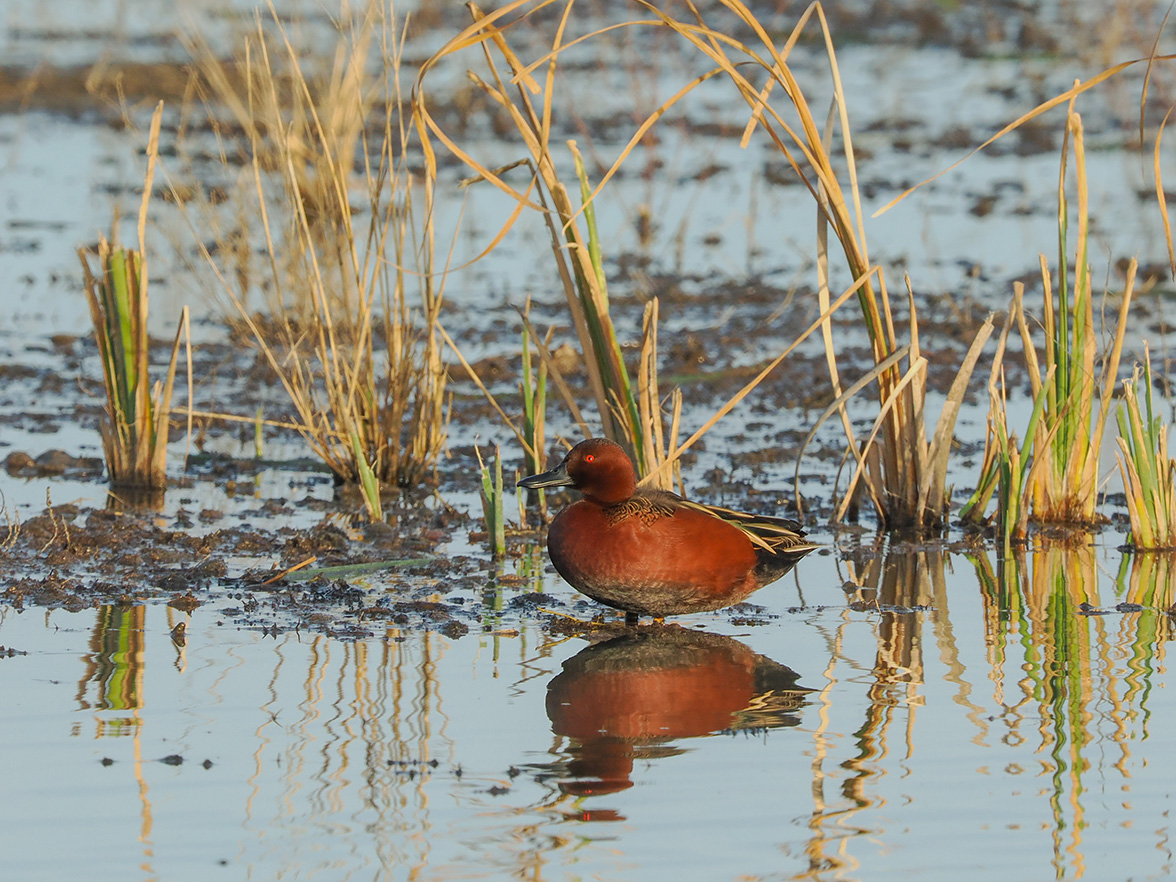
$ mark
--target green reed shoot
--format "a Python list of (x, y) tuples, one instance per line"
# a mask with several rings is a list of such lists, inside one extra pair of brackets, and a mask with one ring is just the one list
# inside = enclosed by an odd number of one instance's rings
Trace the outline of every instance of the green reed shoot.
[[(167, 487), (166, 461), (170, 407), (182, 336), (188, 328), (188, 309), (184, 306), (164, 378), (152, 384), (149, 377), (148, 278), (145, 242), (146, 219), (157, 157), (162, 101), (152, 117), (147, 153), (148, 163), (138, 224), (139, 250), (117, 246), (117, 228), (112, 235), (114, 244), (100, 235), (97, 251), (97, 269), (93, 269), (85, 249), (79, 251), (84, 277), (84, 287), (100, 354), (107, 400), (106, 413), (101, 429), (104, 453), (112, 486), (158, 490)], [(189, 379), (189, 404), (191, 400), (191, 352), (189, 339), (188, 353)]]
[[(656, 465), (646, 457), (646, 434), (653, 430), (652, 424), (642, 420), (630, 377), (622, 356), (620, 345), (608, 313), (609, 301), (606, 277), (603, 266), (603, 253), (597, 228), (592, 192), (583, 159), (574, 141), (569, 141), (567, 146), (572, 154), (580, 187), (581, 202), (587, 237), (587, 251), (592, 272), (590, 278), (577, 277), (577, 290), (590, 335), (591, 348), (584, 353), (595, 362), (604, 386), (604, 398), (598, 405), (606, 404), (617, 425), (614, 431), (622, 434), (618, 440), (633, 451), (640, 466), (639, 476), (644, 477)], [(574, 239), (568, 239), (569, 246), (574, 246)], [(577, 265), (577, 274), (585, 269)]]
[(380, 491), (380, 482), (378, 477), (364, 454), (358, 432), (353, 432), (351, 436), (352, 451), (358, 471), (359, 479), (358, 483), (370, 520), (374, 522), (381, 522), (383, 518)]
[[(1046, 405), (1047, 389), (1043, 387), (1037, 393), (1024, 441), (1019, 443), (1009, 429), (1003, 363), (1008, 337), (1014, 324), (1023, 325), (1023, 283), (1015, 282), (1014, 293), (997, 346), (988, 383), (990, 405), (987, 418), (986, 444), (980, 479), (972, 495), (960, 512), (960, 520), (979, 526), (995, 517), (998, 534), (1006, 551), (1015, 543), (1023, 543), (1026, 538), (1031, 505), (1027, 490), (1034, 467), (1033, 440)], [(985, 512), (995, 493), (998, 501), (993, 516), (986, 516)], [(1055, 368), (1050, 366), (1046, 379), (1051, 379)]]
[(503, 474), (500, 448), (495, 447), (495, 459), (493, 473), (483, 462), (479, 448), (475, 447), (475, 452), (479, 461), (481, 480), (480, 494), (483, 510), (485, 526), (493, 554), (497, 557), (505, 557), (505, 530)]
[(263, 459), (264, 449), (264, 407), (258, 406), (255, 413), (254, 426), (254, 458), (259, 460)]
[[(1154, 409), (1152, 372), (1149, 353), (1145, 350), (1145, 361), (1142, 369), (1137, 365), (1131, 378), (1123, 381), (1123, 397), (1117, 409), (1120, 454), (1117, 458), (1124, 484), (1131, 526), (1130, 543), (1138, 549), (1176, 549), (1176, 460), (1170, 456), (1168, 444), (1168, 427)], [(1139, 389), (1141, 378), (1143, 383), (1143, 404), (1141, 408)]]
[[(523, 406), (522, 428), (525, 437), (524, 454), (527, 474), (536, 474), (545, 470), (546, 432), (545, 420), (547, 385), (547, 363), (541, 358), (536, 371), (533, 371), (529, 332), (525, 328), (521, 335), (522, 369), (522, 379), (520, 384)], [(544, 490), (538, 489), (537, 494), (541, 519), (546, 517), (546, 499)], [(527, 494), (520, 494), (520, 514), (524, 509), (524, 500)]]
[(1009, 433), (1006, 419), (1007, 403), (1002, 381), (999, 400), (993, 397), (989, 407), (994, 415), (993, 425), (996, 447), (997, 529), (1004, 549), (1008, 549), (1015, 543), (1023, 543), (1027, 535), (1027, 526), (1030, 510), (1027, 489), (1031, 484), (1031, 476), (1035, 474), (1031, 452), (1032, 446), (1046, 403), (1046, 395), (1043, 389), (1035, 400), (1024, 440), (1018, 447), (1016, 437)]
[[(1002, 497), (997, 514), (1002, 523), (1021, 520), (1021, 510), (1005, 511), (1005, 505), (1026, 506), (1035, 520), (1083, 526), (1095, 524), (1101, 443), (1110, 411), (1136, 273), (1135, 260), (1129, 264), (1112, 341), (1100, 355), (1099, 334), (1094, 321), (1094, 298), (1087, 255), (1088, 224), (1086, 171), (1082, 122), (1070, 103), (1059, 181), (1059, 261), (1055, 299), (1053, 279), (1044, 254), (1040, 259), (1043, 289), (1044, 363), (1038, 361), (1037, 348), (1023, 305), (1023, 285), (1016, 283), (1009, 319), (1018, 325), (1035, 404), (1034, 415), (1025, 437), (1032, 442), (1033, 468), (1015, 501)], [(1006, 421), (1007, 409), (1003, 397), (992, 396), (985, 472), (963, 515), (974, 522), (981, 519), (997, 475), (991, 465), (1005, 456), (1003, 442), (993, 431), (993, 420)], [(1067, 265), (1069, 215), (1066, 188), (1067, 159), (1071, 143), (1074, 151), (1076, 188), (1078, 197), (1075, 269), (1072, 285)]]
[[(1034, 391), (1047, 390), (1045, 412), (1035, 437), (1035, 455), (1046, 459), (1031, 490), (1034, 517), (1046, 521), (1088, 524), (1094, 523), (1101, 441), (1109, 415), (1133, 289), (1135, 264), (1131, 264), (1119, 311), (1117, 327), (1109, 350), (1100, 357), (1098, 335), (1094, 322), (1092, 275), (1088, 261), (1088, 201), (1082, 119), (1070, 104), (1059, 178), (1057, 299), (1055, 304), (1048, 267), (1042, 258), (1045, 364), (1054, 369), (1051, 383), (1043, 382), (1027, 324), (1023, 324), (1024, 347)], [(1077, 200), (1077, 226), (1073, 284), (1068, 273), (1069, 204), (1066, 195), (1067, 147), (1073, 146)], [(1098, 367), (1102, 367), (1101, 395), (1097, 395)]]

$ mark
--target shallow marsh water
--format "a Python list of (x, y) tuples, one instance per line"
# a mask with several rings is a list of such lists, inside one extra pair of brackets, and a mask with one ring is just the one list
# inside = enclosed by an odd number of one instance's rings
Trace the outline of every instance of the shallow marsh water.
[[(484, 629), (453, 641), (438, 633), (391, 629), (361, 640), (233, 627), (212, 603), (187, 616), (163, 605), (105, 606), (80, 612), (6, 609), (0, 622), (0, 644), (21, 653), (0, 658), (0, 688), (7, 704), (0, 730), (5, 806), (0, 838), (8, 878), (233, 879), (581, 878), (654, 879), (1164, 878), (1173, 870), (1169, 820), (1176, 749), (1166, 659), (1172, 581), (1164, 573), (1157, 597), (1115, 582), (1116, 557), (1089, 550), (1030, 557), (1030, 571), (1002, 586), (988, 559), (904, 550), (855, 575), (876, 587), (842, 595), (839, 581), (854, 574), (830, 555), (811, 557), (792, 578), (760, 592), (751, 624), (726, 615), (696, 617), (626, 638), (561, 636), (541, 615), (520, 615), (511, 600), (525, 590), (567, 591), (553, 575), (520, 587), (491, 587), (481, 600)], [(180, 621), (188, 621), (182, 646), (168, 635)]]
[[(147, 517), (156, 549), (207, 536), (210, 549), (156, 558), (150, 543), (96, 557), (55, 558), (58, 526), (5, 554), (0, 611), (0, 853), (3, 879), (944, 879), (1162, 879), (1172, 874), (1171, 806), (1176, 724), (1167, 696), (1173, 576), (1168, 558), (1124, 556), (1118, 522), (1078, 550), (1040, 548), (1005, 564), (959, 532), (927, 546), (824, 527), (839, 442), (833, 426), (802, 464), (801, 489), (817, 510), (814, 537), (828, 546), (745, 607), (619, 638), (567, 623), (599, 612), (549, 571), (535, 547), (497, 566), (477, 541), (470, 444), (511, 440), (499, 424), (459, 406), (437, 489), (402, 503), (425, 512), (369, 539), (299, 441), (271, 433), (256, 464), (248, 431), (210, 429), (188, 480)], [(786, 298), (812, 284), (812, 204), (762, 145), (743, 151), (720, 124), (741, 128), (744, 109), (704, 91), (627, 177), (599, 204), (623, 328), (636, 329), (643, 296), (664, 288), (663, 341), (695, 340), (705, 368), (741, 368), (775, 355), (807, 313)], [(95, 353), (78, 291), (75, 249), (108, 224), (113, 203), (129, 218), (138, 204), (140, 134), (107, 125), (112, 110), (80, 101), (71, 114), (35, 105), (0, 115), (0, 426), (0, 455), (60, 447), (77, 456), (99, 457)], [(846, 45), (839, 56), (861, 152), (868, 212), (951, 162), (1002, 124), (1100, 65), (1035, 43), (1019, 56), (1011, 35), (983, 54), (904, 40), (903, 4), (891, 5), (880, 39)], [(973, 159), (868, 227), (875, 257), (912, 274), (929, 338), (1007, 304), (1011, 282), (1053, 251), (1058, 125)], [(781, 455), (813, 418), (788, 379), (719, 426), (687, 470), (688, 485), (710, 502), (786, 507), (794, 466)], [(126, 4), (87, 5), (88, 27), (73, 29), (77, 0), (20, 1), (5, 7), (5, 63), (67, 67), (111, 58), (176, 61), (176, 3), (156, 4), (119, 32)], [(1095, 235), (1104, 263), (1135, 254), (1151, 265), (1167, 259), (1140, 152), (1122, 149), (1134, 120), (1133, 87), (1085, 99)], [(542, 228), (533, 225), (450, 285), (447, 325), (474, 358), (517, 358), (515, 305), (530, 291), (545, 321), (561, 321)], [(680, 84), (680, 56), (650, 52), (643, 67), (614, 55), (566, 83), (605, 156), (629, 135), (625, 86), (647, 103)], [(110, 514), (101, 477), (0, 475), (6, 513), (29, 524), (52, 502), (78, 533)], [(348, 561), (431, 554), (438, 565), (389, 570), (305, 590), (291, 579), (267, 589), (248, 577), (334, 544), (349, 544)], [(253, 386), (246, 366), (209, 351), (202, 400), (281, 406), (273, 391)], [(160, 255), (152, 285), (154, 329), (169, 336), (180, 306), (206, 283)], [(472, 191), (456, 261), (475, 255), (507, 209), (491, 192)], [(964, 408), (950, 480), (970, 487), (985, 426), (982, 394)], [(252, 4), (203, 1), (179, 5), (227, 46)], [(1166, 296), (1142, 300), (1128, 347), (1166, 347)], [(470, 127), (487, 161), (517, 158), (483, 120)], [(650, 206), (658, 236), (634, 246), (637, 206)], [(159, 242), (186, 228), (158, 201)], [(455, 224), (464, 202), (442, 197), (438, 227)], [(797, 68), (817, 79), (823, 60), (800, 45)], [(206, 319), (197, 338), (223, 345), (223, 326)], [(26, 577), (54, 583), (44, 597), (17, 587)], [(847, 349), (861, 339), (849, 320), (836, 329)], [(456, 85), (465, 71), (457, 64), (433, 80)], [(435, 29), (413, 50), (422, 57), (439, 44)], [(688, 407), (688, 421), (708, 416), (706, 397)], [(213, 558), (213, 576), (183, 579)]]

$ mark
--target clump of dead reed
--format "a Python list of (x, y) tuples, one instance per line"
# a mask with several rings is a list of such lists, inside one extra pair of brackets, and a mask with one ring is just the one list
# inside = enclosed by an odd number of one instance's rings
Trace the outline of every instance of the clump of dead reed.
[[(348, 13), (330, 74), (320, 81), (306, 71), (304, 59), (275, 13), (267, 28), (260, 19), (246, 43), (240, 76), (230, 76), (210, 53), (200, 55), (201, 69), (220, 105), (229, 108), (247, 140), (256, 213), (269, 266), (263, 285), (204, 253), (262, 353), (290, 397), (302, 437), (340, 480), (361, 484), (369, 514), (379, 518), (379, 486), (409, 486), (421, 481), (440, 453), (445, 437), (446, 372), (440, 354), (439, 320), (444, 291), (434, 264), (433, 204), (435, 175), (431, 166), (422, 178), (408, 168), (419, 159), (402, 111), (401, 62), (404, 32), (390, 11), (372, 2), (354, 19)], [(268, 288), (272, 314), (262, 321), (246, 307), (252, 290)], [(382, 63), (373, 74), (372, 49), (376, 46)]]
[[(915, 473), (917, 481), (906, 489), (907, 508), (894, 503), (901, 491), (882, 488), (872, 494), (885, 516), (898, 523), (914, 518), (920, 522), (941, 519), (946, 453), (956, 408), (948, 407), (931, 447), (920, 433), (894, 420), (917, 418), (921, 433), (921, 385), (912, 382), (926, 366), (914, 352), (911, 373), (895, 374), (893, 328), (888, 302), (881, 313), (873, 286), (880, 270), (870, 266), (816, 123), (784, 59), (813, 11), (809, 9), (783, 49), (778, 48), (744, 4), (728, 0), (722, 4), (752, 26), (763, 43), (762, 55), (697, 20), (679, 21), (667, 13), (639, 4), (651, 17), (618, 25), (622, 27), (664, 27), (677, 33), (715, 67), (687, 83), (644, 120), (593, 189), (574, 141), (566, 143), (566, 154), (553, 146), (552, 121), (557, 109), (557, 65), (564, 49), (601, 36), (614, 25), (564, 43), (573, 4), (567, 4), (552, 36), (550, 50), (536, 61), (524, 62), (510, 45), (510, 30), (546, 4), (515, 0), (486, 15), (473, 6), (474, 21), (425, 63), (418, 78), (416, 110), (419, 129), (446, 147), (476, 173), (476, 180), (485, 181), (518, 202), (514, 213), (494, 240), (497, 244), (524, 210), (539, 210), (547, 223), (554, 259), (584, 359), (604, 435), (624, 445), (633, 456), (644, 484), (671, 485), (680, 455), (748, 395), (802, 340), (824, 326), (840, 304), (856, 293), (863, 305), (881, 365), (876, 369), (890, 421), (884, 441), (892, 462), (886, 475)], [(666, 112), (701, 83), (717, 75), (727, 75), (749, 107), (748, 134), (761, 127), (795, 167), (846, 248), (856, 280), (836, 299), (822, 284), (821, 317), (684, 442), (678, 442), (682, 403), (678, 392), (665, 401), (658, 387), (656, 338), (658, 303), (651, 299), (644, 316), (636, 382), (624, 361), (609, 311), (607, 287), (592, 204), (635, 147)], [(469, 47), (481, 49), (488, 75), (469, 72), (470, 78), (511, 121), (526, 155), (505, 168), (491, 169), (445, 132), (421, 97), (429, 71)], [(802, 117), (805, 134), (799, 135), (768, 103), (771, 85), (753, 85), (741, 68), (750, 59), (772, 84), (779, 84)], [(559, 170), (569, 158), (581, 190), (578, 206)], [(845, 127), (853, 200), (861, 219), (852, 152)], [(529, 168), (526, 186), (513, 186), (506, 177), (509, 170)], [(583, 423), (574, 401), (567, 401), (578, 423)], [(799, 146), (804, 157), (793, 157), (792, 146)], [(541, 67), (546, 73), (540, 82), (534, 75)]]
[[(715, 66), (698, 80), (725, 75), (750, 111), (742, 142), (746, 147), (756, 130), (763, 133), (786, 160), (812, 196), (818, 216), (818, 291), (823, 320), (821, 327), (835, 402), (826, 415), (839, 414), (856, 468), (836, 516), (843, 518), (861, 487), (886, 526), (937, 527), (944, 522), (948, 508), (946, 476), (953, 427), (972, 372), (992, 328), (988, 321), (981, 327), (962, 362), (943, 409), (929, 439), (925, 416), (927, 360), (921, 353), (914, 297), (908, 282), (909, 334), (905, 343), (899, 337), (884, 274), (869, 258), (848, 108), (829, 26), (820, 2), (809, 6), (783, 42), (778, 44), (751, 9), (739, 0), (721, 0), (721, 5), (755, 36), (749, 45), (705, 24), (701, 17), (678, 21), (662, 11), (653, 13), (660, 24), (673, 29)], [(863, 382), (843, 388), (829, 317), (836, 305), (830, 292), (829, 243), (830, 229), (851, 277), (875, 365)], [(789, 64), (789, 54), (812, 21), (816, 22), (829, 64), (833, 100), (827, 119), (819, 121)], [(875, 386), (880, 411), (867, 438), (859, 440), (844, 405), (867, 382)]]
[[(168, 484), (166, 463), (170, 408), (181, 341), (188, 326), (188, 309), (184, 307), (164, 378), (152, 383), (149, 376), (148, 293), (148, 274), (145, 239), (147, 214), (158, 153), (159, 134), (163, 106), (161, 102), (152, 117), (147, 152), (148, 164), (138, 222), (138, 250), (120, 247), (117, 242), (117, 219), (112, 242), (100, 235), (94, 268), (85, 249), (78, 250), (84, 274), (84, 286), (101, 359), (107, 402), (101, 433), (110, 482), (115, 487), (161, 491)], [(189, 399), (191, 403), (191, 352), (189, 339), (188, 355)]]
[[(547, 224), (552, 254), (581, 350), (604, 436), (619, 442), (633, 456), (640, 474), (666, 486), (669, 481), (657, 467), (671, 455), (675, 436), (672, 428), (667, 449), (655, 372), (648, 369), (657, 360), (647, 314), (642, 343), (641, 373), (635, 382), (625, 362), (609, 309), (609, 298), (591, 188), (583, 161), (574, 141), (567, 141), (565, 154), (552, 144), (552, 115), (555, 98), (557, 61), (570, 3), (554, 37), (547, 74), (541, 87), (508, 41), (509, 28), (501, 25), (503, 18), (528, 5), (530, 1), (509, 3), (487, 15), (474, 4), (468, 4), (475, 22), (451, 40), (422, 67), (414, 107), (422, 140), (432, 135), (475, 171), (478, 177), (518, 199), (518, 208), (508, 225), (526, 208), (541, 212)], [(421, 85), (427, 72), (449, 56), (471, 46), (481, 46), (489, 78), (470, 72), (469, 76), (497, 108), (506, 109), (526, 156), (511, 166), (528, 168), (532, 173), (525, 191), (510, 186), (504, 176), (506, 169), (491, 170), (447, 135), (433, 117)], [(577, 183), (568, 186), (559, 169), (570, 157)]]

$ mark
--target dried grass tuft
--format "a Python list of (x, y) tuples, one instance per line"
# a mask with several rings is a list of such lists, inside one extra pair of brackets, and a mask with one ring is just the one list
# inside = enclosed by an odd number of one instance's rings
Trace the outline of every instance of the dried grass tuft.
[[(232, 109), (246, 136), (259, 224), (264, 236), (272, 314), (264, 321), (246, 307), (254, 281), (203, 251), (229, 299), (287, 392), (297, 414), (298, 431), (340, 480), (361, 484), (370, 516), (377, 519), (379, 486), (409, 486), (420, 482), (434, 465), (445, 440), (447, 374), (441, 359), (440, 317), (444, 275), (435, 271), (433, 218), (434, 174), (414, 175), (408, 167), (419, 158), (402, 110), (401, 71), (404, 29), (382, 5), (370, 2), (343, 33), (329, 79), (314, 81), (304, 70), (302, 56), (271, 5), (270, 28), (259, 19), (245, 47), (242, 76), (230, 78), (211, 54), (201, 54), (201, 67), (219, 102)], [(378, 75), (370, 65), (373, 46), (380, 52)]]

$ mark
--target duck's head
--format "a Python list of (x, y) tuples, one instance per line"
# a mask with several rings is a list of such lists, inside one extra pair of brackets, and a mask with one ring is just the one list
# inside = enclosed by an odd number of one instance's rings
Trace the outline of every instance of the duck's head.
[(636, 474), (631, 460), (619, 445), (606, 439), (596, 438), (582, 441), (573, 447), (558, 466), (546, 472), (524, 478), (517, 483), (519, 487), (530, 489), (561, 486), (571, 486), (580, 491), (586, 499), (601, 505), (613, 505), (629, 499), (636, 490)]

